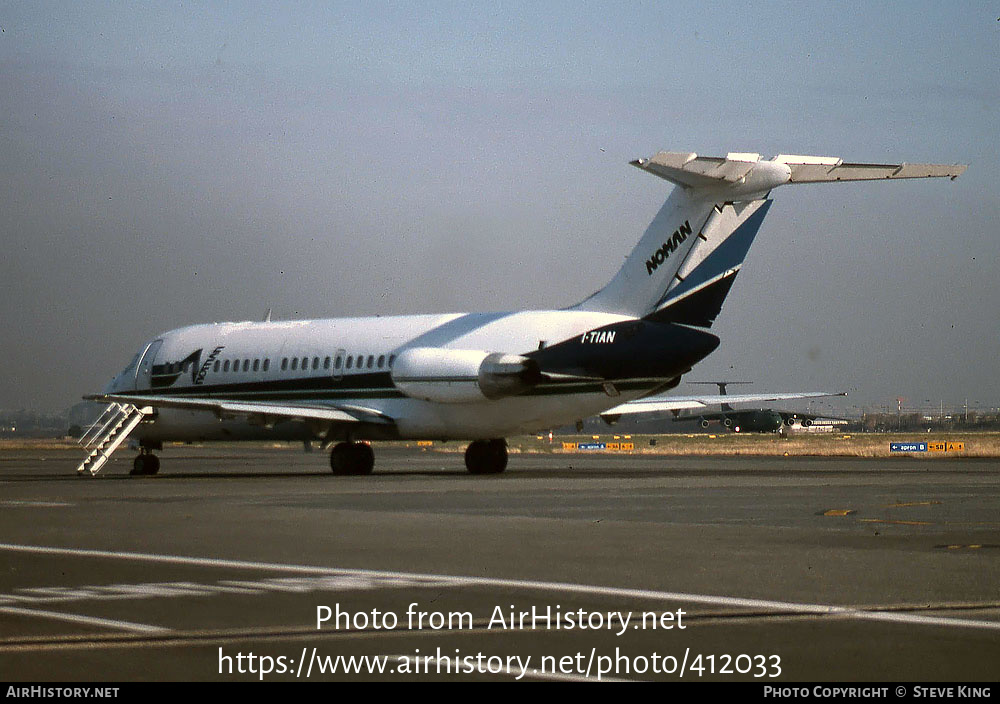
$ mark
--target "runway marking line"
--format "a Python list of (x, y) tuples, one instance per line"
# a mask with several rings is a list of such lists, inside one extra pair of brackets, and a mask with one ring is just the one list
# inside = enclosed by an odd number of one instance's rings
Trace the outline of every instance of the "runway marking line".
[(898, 525), (921, 526), (929, 526), (934, 525), (936, 523), (924, 521), (900, 520), (879, 519), (863, 518), (858, 521), (864, 523), (874, 523)]
[(7, 606), (9, 607), (0, 607), (0, 613), (31, 617), (38, 617), (109, 628), (137, 633), (148, 633), (153, 634), (169, 632), (171, 629), (163, 627), (126, 621), (101, 618), (69, 613)]
[(362, 569), (351, 569), (172, 555), (0, 543), (0, 550), (40, 554), (117, 559), (168, 564), (178, 564), (239, 569), (270, 570), (279, 572), (360, 576), (392, 579), (435, 580), (440, 586), (501, 588), (647, 600), (662, 600), (721, 606), (783, 611), (798, 614), (827, 615), (859, 620), (993, 630), (1000, 630), (1000, 621), (986, 621), (930, 616), (875, 610), (865, 610), (854, 607), (666, 591), (532, 580), (424, 574)]
[(0, 506), (19, 507), (51, 507), (51, 508), (76, 506), (75, 504), (66, 502), (45, 501), (37, 500), (5, 500), (0, 502)]

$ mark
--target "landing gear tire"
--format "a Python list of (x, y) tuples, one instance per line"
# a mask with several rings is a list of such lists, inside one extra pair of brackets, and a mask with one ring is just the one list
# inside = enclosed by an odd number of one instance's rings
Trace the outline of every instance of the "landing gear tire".
[(155, 455), (143, 452), (133, 460), (133, 468), (129, 473), (133, 476), (151, 476), (157, 474), (160, 467), (159, 458)]
[(465, 453), (465, 463), (469, 473), (478, 475), (489, 474), (498, 474), (503, 472), (507, 466), (508, 458), (506, 442), (503, 438), (486, 441), (473, 441), (468, 447)]
[(343, 442), (335, 445), (331, 452), (330, 461), (332, 472), (336, 475), (366, 475), (372, 473), (374, 465), (374, 454), (370, 446), (365, 443), (355, 443)]

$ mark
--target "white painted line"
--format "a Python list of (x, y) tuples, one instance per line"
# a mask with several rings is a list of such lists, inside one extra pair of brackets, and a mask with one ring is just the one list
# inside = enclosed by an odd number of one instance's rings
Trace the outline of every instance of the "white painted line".
[(864, 620), (871, 616), (878, 617), (870, 619), (886, 622), (893, 622), (922, 625), (993, 629), (996, 630), (1000, 629), (1000, 622), (986, 621), (974, 619), (962, 619), (934, 616), (927, 616), (898, 612), (867, 612), (861, 611), (853, 615), (854, 618)]
[(0, 502), (0, 506), (8, 506), (19, 507), (23, 506), (32, 507), (65, 507), (74, 506), (75, 504), (64, 502), (41, 501), (23, 500), (5, 500)]
[(341, 568), (168, 555), (0, 543), (0, 550), (15, 552), (129, 560), (133, 561), (286, 572), (423, 581), (435, 586), (507, 588), (511, 589), (647, 600), (673, 601), (718, 606), (758, 609), (800, 614), (834, 615), (852, 619), (993, 630), (1000, 630), (1000, 622), (911, 615), (824, 604), (815, 604), (737, 597), (544, 581), (457, 576)]
[(129, 552), (23, 545), (0, 543), (0, 550), (29, 553), (129, 560), (140, 562), (151, 562), (237, 569), (266, 570), (293, 573), (320, 574), (358, 574), (387, 575), (392, 573), (361, 570), (346, 570), (322, 567), (211, 558), (204, 558)]
[(106, 619), (70, 613), (13, 607), (0, 607), (0, 613), (31, 617), (38, 617), (97, 626), (139, 633), (165, 633), (171, 630), (167, 628), (118, 620)]

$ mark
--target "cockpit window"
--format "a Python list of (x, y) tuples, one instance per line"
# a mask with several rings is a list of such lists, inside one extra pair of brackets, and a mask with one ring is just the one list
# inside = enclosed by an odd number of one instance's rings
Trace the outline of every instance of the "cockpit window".
[(122, 371), (118, 376), (121, 377), (133, 376), (139, 362), (141, 356), (145, 348), (138, 351), (127, 366)]

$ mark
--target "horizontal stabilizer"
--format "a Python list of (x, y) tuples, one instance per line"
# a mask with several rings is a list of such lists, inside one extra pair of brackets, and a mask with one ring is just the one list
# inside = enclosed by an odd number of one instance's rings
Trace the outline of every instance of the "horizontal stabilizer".
[(752, 170), (761, 155), (755, 154), (738, 156), (755, 158), (734, 159), (715, 157), (699, 157), (696, 153), (684, 152), (660, 152), (651, 158), (634, 160), (630, 163), (659, 177), (685, 187), (695, 187), (737, 182)]
[(967, 169), (967, 165), (921, 164), (889, 164), (845, 163), (840, 158), (780, 155), (774, 158), (775, 162), (787, 164), (790, 170), (790, 183), (809, 183), (843, 181), (946, 177), (955, 179)]
[(788, 183), (813, 183), (847, 181), (945, 177), (955, 179), (967, 169), (967, 165), (923, 164), (900, 163), (896, 164), (848, 163), (837, 157), (781, 155), (765, 161), (757, 153), (731, 153), (724, 157), (704, 157), (692, 152), (660, 152), (650, 158), (631, 161), (632, 165), (685, 188), (728, 188), (742, 191), (749, 185), (760, 191)]

